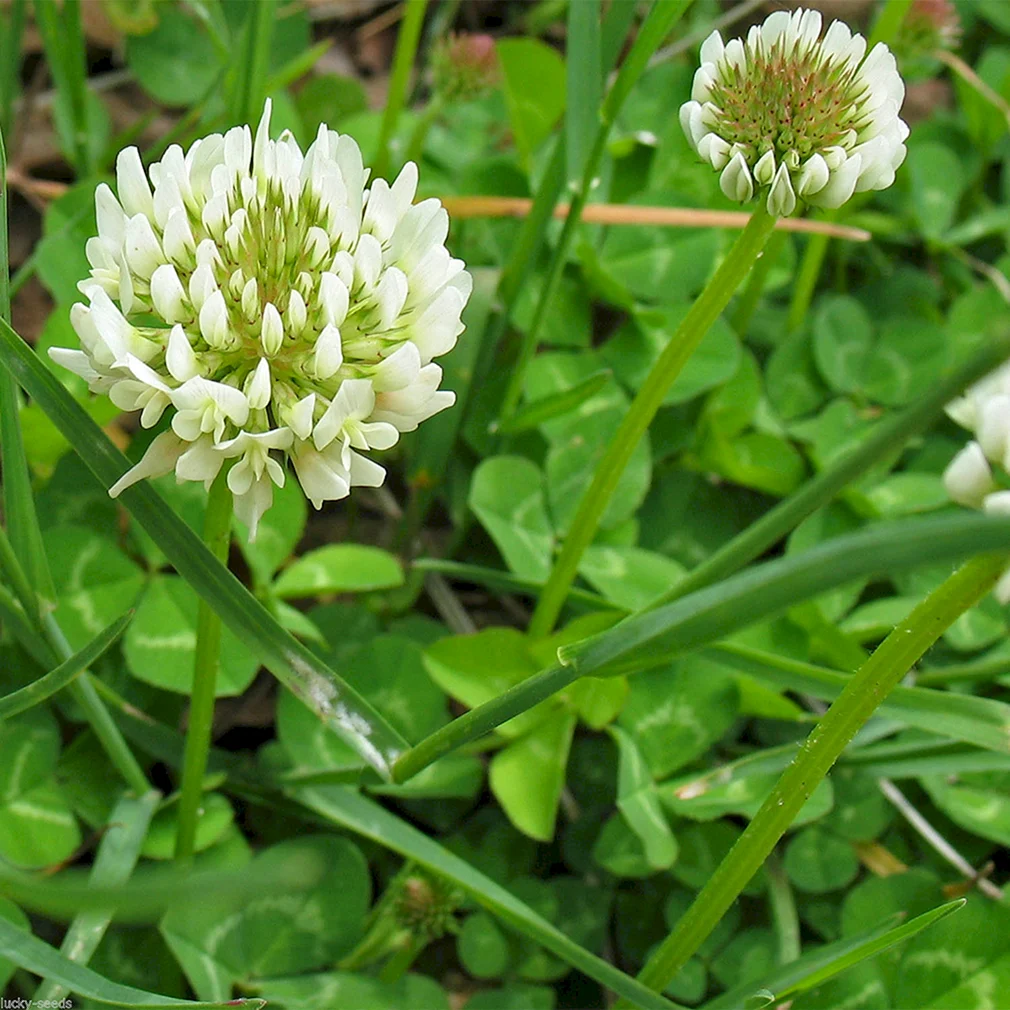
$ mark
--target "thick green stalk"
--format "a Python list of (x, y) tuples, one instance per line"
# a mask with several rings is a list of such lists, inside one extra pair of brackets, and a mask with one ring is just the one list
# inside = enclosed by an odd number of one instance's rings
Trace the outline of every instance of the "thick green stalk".
[[(196, 831), (203, 794), (203, 785), (210, 748), (222, 627), (221, 619), (202, 598), (199, 604), (193, 682), (185, 747), (175, 855), (177, 860), (188, 860), (194, 855)], [(222, 469), (213, 483), (208, 498), (204, 524), (204, 541), (215, 557), (223, 563), (227, 562), (232, 511), (232, 495), (227, 485), (226, 470)]]
[(750, 274), (748, 281), (735, 306), (731, 319), (731, 324), (736, 332), (743, 338), (746, 334), (755, 311), (764, 292), (768, 277), (787, 239), (787, 234), (781, 230), (777, 230), (773, 234)]
[(758, 557), (794, 529), (801, 521), (832, 500), (838, 493), (880, 460), (901, 449), (915, 435), (922, 431), (942, 414), (944, 406), (1010, 356), (1010, 332), (988, 343), (960, 367), (944, 378), (903, 411), (892, 414), (878, 424), (868, 437), (807, 483), (789, 498), (785, 499), (706, 559), (651, 606), (659, 606), (709, 585), (734, 573)]
[(981, 555), (967, 562), (926, 598), (889, 635), (851, 680), (816, 726), (790, 766), (784, 772), (768, 798), (671, 933), (650, 958), (638, 979), (658, 992), (672, 980), (708, 936), (770, 854), (814, 790), (854, 736), (908, 671), (960, 615), (978, 602), (992, 588), (1008, 562), (1005, 553)]
[(529, 630), (533, 637), (545, 636), (552, 630), (574, 580), (583, 554), (595, 536), (601, 519), (635, 449), (645, 434), (673, 382), (754, 264), (772, 233), (776, 220), (761, 202), (726, 258), (681, 323), (645, 380), (597, 467), (591, 485), (583, 495), (565, 541), (536, 607)]
[(385, 178), (390, 168), (390, 153), (389, 146), (400, 114), (406, 102), (409, 88), (411, 71), (413, 67), (424, 21), (427, 0), (406, 0), (404, 16), (399, 30), (385, 107), (381, 124), (377, 151), (373, 167), (373, 178)]

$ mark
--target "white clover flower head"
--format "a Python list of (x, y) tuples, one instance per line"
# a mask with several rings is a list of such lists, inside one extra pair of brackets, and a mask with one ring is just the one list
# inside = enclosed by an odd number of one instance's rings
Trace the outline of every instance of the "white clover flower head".
[(821, 38), (822, 18), (817, 10), (774, 11), (761, 25), (751, 28), (746, 40), (735, 39), (726, 44), (716, 31), (701, 45), (701, 65), (694, 77), (691, 100), (680, 108), (681, 124), (694, 150), (720, 174), (720, 185), (727, 198), (744, 203), (761, 193), (771, 214), (782, 217), (794, 213), (801, 201), (817, 207), (838, 208), (856, 192), (888, 188), (905, 156), (908, 127), (899, 117), (905, 89), (894, 57), (885, 44), (877, 44), (865, 59), (866, 40), (836, 19)]
[[(954, 421), (972, 432), (974, 437), (953, 459), (944, 472), (943, 479), (948, 495), (957, 503), (993, 514), (1010, 515), (1010, 491), (1000, 489), (994, 474), (994, 467), (1010, 474), (1010, 361), (967, 390), (966, 394), (949, 404), (945, 410)], [(1010, 603), (1010, 568), (1000, 578), (994, 591), (1000, 603)]]
[(198, 140), (185, 153), (175, 145), (145, 174), (137, 148), (124, 149), (117, 161), (118, 198), (104, 183), (95, 193), (99, 235), (86, 244), (92, 275), (78, 286), (89, 302), (76, 304), (70, 315), (82, 349), (53, 348), (50, 355), (124, 410), (142, 410), (141, 423), (150, 428), (170, 409), (172, 429), (156, 437), (142, 460), (109, 491), (114, 497), (137, 480), (174, 471), (178, 480), (213, 481), (226, 462), (237, 515), (248, 525), (251, 537), (285, 475), (284, 458), (290, 458), (303, 489), (316, 506), (346, 496), (353, 485), (380, 486), (386, 471), (363, 454), (395, 445), (400, 435), (454, 402), (454, 394), (439, 389), (443, 371), (432, 360), (451, 349), (464, 328), (459, 318), (472, 290), (471, 276), (447, 251), (448, 215), (435, 198), (414, 203), (418, 170), (409, 162), (392, 184), (369, 179), (356, 142), (323, 126), (304, 156), (290, 132), (269, 140), (269, 101), (254, 138), (248, 126)]

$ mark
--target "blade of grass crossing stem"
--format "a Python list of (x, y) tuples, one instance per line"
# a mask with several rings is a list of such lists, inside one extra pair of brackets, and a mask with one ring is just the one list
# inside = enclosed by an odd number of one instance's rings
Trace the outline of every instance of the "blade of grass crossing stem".
[[(204, 781), (212, 733), (222, 630), (221, 619), (205, 599), (200, 599), (198, 607), (194, 671), (185, 748), (175, 852), (175, 858), (181, 861), (190, 860), (194, 854), (198, 819), (203, 796)], [(222, 565), (226, 565), (229, 551), (232, 510), (232, 495), (227, 483), (227, 470), (222, 468), (212, 485), (207, 501), (204, 524), (204, 541), (213, 555)]]
[(428, 0), (405, 0), (405, 12), (399, 30), (385, 106), (381, 123), (373, 177), (386, 178), (391, 166), (390, 145), (401, 111), (406, 103), (410, 86), (410, 79), (420, 38)]
[(5, 622), (8, 629), (32, 658), (44, 669), (50, 665), (51, 653), (46, 643), (37, 630), (29, 621), (20, 603), (4, 584), (0, 584), (0, 619)]
[[(120, 499), (138, 522), (159, 545), (175, 569), (203, 599), (207, 600), (231, 630), (244, 640), (268, 668), (336, 733), (346, 741), (385, 778), (392, 763), (407, 747), (406, 741), (362, 696), (284, 629), (230, 572), (210, 552), (202, 542), (146, 482), (127, 489)], [(17, 334), (6, 323), (0, 322), (0, 360), (63, 434), (104, 487), (110, 487), (129, 467), (130, 463)]]
[(27, 4), (27, 0), (13, 0), (6, 13), (0, 12), (0, 133), (8, 134), (11, 129), (13, 121), (13, 106), (19, 90), (19, 76), (21, 65), (21, 53)]
[(807, 551), (762, 564), (659, 609), (635, 613), (608, 631), (558, 650), (560, 663), (523, 681), (496, 698), (466, 713), (413, 747), (394, 766), (394, 780), (405, 781), (439, 757), (466, 744), (584, 676), (609, 676), (645, 666), (657, 653), (667, 651), (676, 656), (718, 641), (727, 635), (823, 591), (864, 576), (885, 575), (921, 564), (928, 558), (931, 562), (952, 561), (1010, 545), (1010, 519), (961, 514), (884, 524), (826, 542)]
[(650, 1010), (670, 1010), (673, 1003), (646, 989), (615, 967), (575, 943), (504, 888), (415, 828), (356, 791), (342, 787), (310, 787), (290, 791), (292, 797), (327, 820), (396, 852), (433, 872), (454, 882), (485, 908), (522, 935), (530, 938), (605, 987)]
[(637, 5), (633, 3), (610, 3), (604, 16), (601, 31), (601, 71), (605, 76), (616, 66), (626, 39), (636, 16)]
[(257, 123), (262, 114), (266, 94), (270, 52), (276, 5), (276, 0), (259, 0), (247, 6), (247, 18), (242, 46), (238, 50), (239, 58), (235, 63), (235, 91), (232, 105), (234, 122), (238, 125)]
[(130, 612), (108, 626), (83, 648), (69, 659), (46, 674), (22, 688), (0, 698), (0, 719), (8, 718), (27, 710), (42, 702), (73, 682), (114, 643), (119, 639), (132, 619), (134, 613)]
[[(90, 876), (90, 881), (99, 886), (114, 886), (124, 883), (133, 873), (152, 818), (161, 799), (161, 793), (151, 790), (139, 798), (122, 797), (111, 812), (108, 825), (97, 850)], [(71, 923), (61, 943), (60, 951), (68, 960), (81, 965), (87, 965), (98, 946), (112, 920), (112, 914), (109, 910), (94, 909), (79, 913)], [(40, 984), (33, 997), (36, 1004), (47, 1000), (56, 1003), (69, 995), (69, 988), (48, 976)]]
[(652, 955), (638, 978), (652, 989), (663, 990), (698, 949), (761, 866), (848, 743), (907, 672), (953, 622), (991, 590), (1007, 565), (1006, 552), (974, 557), (940, 585), (902, 621), (852, 677), (841, 694), (820, 720), (751, 822), (666, 939)]
[(646, 433), (670, 387), (749, 271), (772, 234), (776, 219), (761, 202), (725, 259), (680, 324), (648, 374), (597, 466), (590, 484), (582, 496), (566, 537), (532, 617), (528, 632), (534, 637), (544, 637), (553, 629), (578, 570), (583, 554), (596, 535), (601, 518), (618, 486), (631, 456)]
[(874, 939), (868, 940), (857, 948), (775, 993), (775, 1003), (812, 989), (845, 970), (896, 945), (916, 935), (942, 919), (964, 907), (966, 899), (960, 898), (930, 910)]
[(565, 112), (565, 129), (568, 184), (574, 186), (580, 181), (598, 129), (600, 103), (602, 95), (602, 47), (600, 17), (600, 0), (581, 0), (569, 4), (567, 31), (566, 65), (567, 83), (567, 106)]
[(943, 413), (944, 406), (1010, 356), (1010, 331), (992, 340), (959, 368), (941, 380), (912, 405), (880, 422), (866, 438), (790, 497), (782, 501), (700, 564), (651, 606), (657, 606), (693, 592), (733, 573), (758, 557), (790, 532), (805, 518), (830, 501), (846, 486), (890, 453), (899, 451), (912, 437), (923, 431)]
[(64, 120), (71, 130), (71, 143), (74, 166), (79, 177), (86, 177), (92, 174), (94, 167), (90, 162), (88, 133), (86, 57), (80, 11), (80, 0), (66, 0), (59, 6), (52, 0), (35, 0), (34, 7), (36, 23), (40, 33)]
[[(499, 423), (508, 418), (517, 407), (523, 392), (526, 371), (536, 352), (540, 330), (561, 278), (571, 242), (581, 218), (583, 208), (596, 181), (611, 127), (623, 102), (646, 67), (648, 60), (690, 5), (691, 0), (656, 0), (649, 12), (602, 105), (596, 135), (583, 163), (582, 175), (576, 186), (560, 237), (553, 251), (531, 324), (521, 341), (517, 360), (512, 370), (499, 414)], [(566, 118), (566, 150), (569, 143), (567, 129), (572, 122)], [(569, 154), (566, 165), (571, 166), (573, 160)]]
[(248, 1007), (257, 1010), (267, 1004), (263, 999), (247, 999), (218, 1002), (189, 1001), (152, 993), (110, 981), (97, 973), (70, 960), (54, 948), (5, 919), (0, 919), (0, 955), (29, 972), (54, 980), (68, 991), (106, 1005), (121, 1007), (143, 1007), (153, 1010), (173, 1007), (198, 1009)]
[[(19, 396), (13, 377), (5, 372), (0, 378), (0, 457), (3, 461), (3, 499), (5, 522), (12, 547), (28, 582), (43, 607), (55, 601), (55, 594), (35, 511), (28, 464), (25, 452), (19, 416)], [(7, 162), (3, 137), (0, 133), (0, 319), (9, 324), (11, 310), (9, 277), (9, 248), (6, 173)], [(22, 597), (22, 604), (29, 610), (29, 603)]]

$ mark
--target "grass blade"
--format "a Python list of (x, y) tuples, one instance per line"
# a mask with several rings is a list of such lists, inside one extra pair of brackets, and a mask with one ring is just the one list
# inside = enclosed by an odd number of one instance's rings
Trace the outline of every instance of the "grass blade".
[(815, 987), (835, 975), (908, 939), (966, 905), (966, 899), (961, 898), (937, 907), (916, 917), (910, 921), (888, 931), (881, 936), (865, 941), (857, 947), (775, 993), (774, 1002), (778, 1002)]
[(82, 649), (56, 668), (24, 687), (0, 698), (0, 718), (8, 718), (27, 710), (42, 702), (73, 682), (78, 677), (113, 644), (120, 638), (134, 616), (132, 610), (107, 627)]
[[(138, 798), (127, 796), (120, 799), (110, 815), (109, 826), (100, 843), (91, 872), (91, 882), (99, 886), (115, 886), (128, 880), (135, 867), (152, 818), (161, 800), (161, 794), (154, 789)], [(81, 913), (73, 920), (62, 941), (60, 951), (68, 960), (84, 965), (88, 963), (102, 939), (112, 919), (112, 913), (105, 910), (95, 909)], [(45, 978), (33, 996), (36, 1003), (46, 1000), (59, 1002), (71, 991), (66, 986), (52, 978)]]
[(604, 633), (559, 649), (560, 664), (525, 680), (491, 701), (472, 710), (424, 740), (399, 759), (394, 769), (394, 780), (402, 782), (439, 757), (475, 739), (585, 675), (602, 676), (631, 672), (651, 665), (657, 653), (681, 654), (706, 645), (829, 588), (863, 576), (883, 575), (921, 564), (923, 559), (953, 561), (1010, 544), (1010, 520), (974, 515), (952, 515), (928, 519), (881, 524), (869, 530), (831, 540), (803, 553), (763, 564), (656, 610), (637, 613)]
[(257, 1010), (266, 1005), (266, 1001), (258, 998), (216, 1002), (195, 1002), (156, 994), (116, 983), (68, 959), (57, 950), (5, 919), (0, 918), (0, 955), (27, 971), (56, 980), (69, 991), (106, 1005), (122, 1007), (143, 1007), (153, 1010), (181, 1007), (196, 1010), (230, 1007), (249, 1007)]
[[(363, 697), (285, 630), (248, 591), (210, 552), (190, 528), (173, 512), (152, 488), (142, 483), (127, 490), (120, 499), (194, 590), (214, 608), (224, 623), (256, 652), (264, 665), (385, 778), (391, 764), (408, 746), (401, 736)], [(0, 322), (0, 359), (69, 441), (98, 480), (107, 488), (129, 467), (129, 462), (9, 325)]]
[[(13, 548), (28, 581), (35, 593), (45, 601), (55, 602), (55, 594), (34, 507), (29, 469), (25, 453), (19, 415), (19, 397), (15, 382), (9, 374), (4, 373), (0, 378), (0, 457), (3, 461), (3, 501), (6, 524)], [(8, 222), (6, 175), (7, 162), (3, 136), (0, 134), (0, 319), (9, 324), (11, 311), (9, 271)], [(28, 602), (22, 599), (23, 605), (27, 608)]]
[(232, 97), (232, 117), (235, 124), (255, 124), (260, 118), (267, 93), (267, 79), (276, 0), (258, 0), (247, 9), (243, 44), (238, 49), (237, 58), (234, 62), (234, 93)]
[(665, 603), (711, 584), (742, 568), (784, 537), (805, 518), (830, 501), (845, 487), (890, 453), (900, 450), (912, 437), (923, 431), (941, 415), (946, 404), (1010, 357), (1010, 333), (1005, 333), (988, 343), (960, 367), (938, 382), (913, 404), (901, 411), (894, 413), (875, 427), (868, 437), (807, 483), (794, 494), (777, 505), (695, 568), (654, 606)]
[[(917, 687), (896, 687), (880, 709), (880, 713), (912, 727), (1004, 754), (1010, 753), (1010, 705), (994, 699)], [(833, 701), (844, 689), (851, 675), (732, 643), (723, 643), (709, 650), (714, 661), (728, 664), (763, 681), (827, 701)]]
[(495, 427), (497, 432), (503, 435), (512, 435), (531, 430), (554, 418), (575, 410), (604, 387), (612, 373), (604, 368), (569, 388), (525, 404)]
[(568, 183), (576, 186), (581, 179), (599, 124), (599, 109), (602, 92), (602, 49), (600, 15), (600, 0), (582, 0), (569, 4), (566, 55), (567, 93), (567, 106), (565, 112), (565, 131)]
[(501, 886), (415, 828), (357, 792), (343, 787), (316, 787), (291, 790), (292, 797), (329, 821), (394, 851), (433, 872), (454, 882), (498, 918), (611, 990), (650, 1010), (671, 1010), (673, 1003), (647, 989), (613, 966), (575, 943)]
[(377, 152), (373, 167), (372, 178), (385, 178), (390, 169), (390, 142), (395, 131), (399, 116), (407, 100), (411, 75), (423, 24), (428, 0), (405, 0), (405, 11), (398, 34), (383, 117), (381, 121)]
[(19, 89), (19, 74), (21, 66), (22, 41), (25, 23), (27, 0), (12, 0), (7, 15), (0, 14), (0, 132), (7, 133), (11, 130), (13, 119), (13, 105)]

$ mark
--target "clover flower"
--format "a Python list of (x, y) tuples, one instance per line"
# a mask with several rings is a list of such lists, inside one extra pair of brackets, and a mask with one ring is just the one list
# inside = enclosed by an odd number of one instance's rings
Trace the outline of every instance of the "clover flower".
[(734, 39), (725, 45), (719, 33), (714, 31), (701, 46), (701, 65), (694, 77), (691, 100), (680, 107), (681, 124), (692, 146), (720, 175), (721, 189), (730, 200), (747, 203), (759, 191), (767, 190), (767, 209), (776, 216), (792, 215), (801, 200), (818, 207), (838, 208), (856, 192), (888, 188), (903, 160), (908, 127), (899, 117), (905, 89), (893, 55), (884, 44), (877, 44), (865, 59), (866, 40), (836, 19), (821, 39), (821, 13), (811, 10), (773, 12), (762, 25), (751, 28), (746, 40)]
[[(954, 458), (944, 472), (943, 481), (950, 497), (960, 504), (998, 515), (1010, 515), (1010, 490), (1001, 490), (993, 472), (993, 464), (1010, 473), (1010, 361), (970, 388), (965, 395), (947, 406), (947, 413), (954, 421), (971, 431), (974, 437)], [(997, 583), (995, 594), (1002, 604), (1010, 601), (1010, 568)]]
[(138, 480), (175, 471), (177, 479), (212, 483), (226, 462), (233, 461), (227, 477), (237, 513), (253, 535), (290, 463), (313, 505), (344, 497), (354, 485), (380, 486), (386, 471), (366, 453), (393, 447), (400, 435), (454, 402), (454, 393), (438, 389), (443, 372), (432, 359), (449, 351), (464, 328), (459, 318), (473, 287), (469, 273), (446, 250), (448, 215), (435, 198), (414, 204), (417, 168), (407, 163), (393, 184), (368, 179), (357, 143), (322, 126), (305, 155), (289, 132), (270, 141), (268, 102), (254, 139), (247, 125), (197, 140), (186, 153), (172, 145), (146, 175), (136, 148), (125, 149), (117, 160), (118, 199), (104, 183), (96, 191), (98, 235), (86, 244), (92, 275), (78, 286), (89, 302), (72, 306), (71, 319), (82, 349), (53, 348), (50, 355), (124, 410), (141, 410), (141, 425), (151, 427), (171, 409), (171, 428), (155, 438), (143, 458), (109, 490), (113, 497)]

